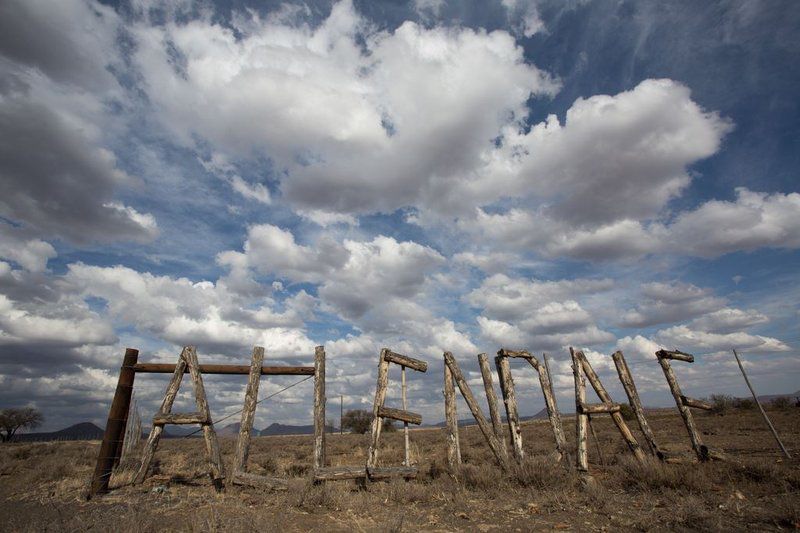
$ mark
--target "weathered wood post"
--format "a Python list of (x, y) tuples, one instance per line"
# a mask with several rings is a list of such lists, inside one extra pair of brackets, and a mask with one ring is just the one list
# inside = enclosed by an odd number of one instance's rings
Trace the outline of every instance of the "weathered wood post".
[(513, 457), (519, 462), (523, 460), (524, 454), (521, 432), (513, 378), (511, 374), (509, 362), (507, 356), (501, 355), (502, 349), (496, 357), (495, 361), (506, 411), (509, 430), (512, 446)]
[[(408, 423), (407, 421), (403, 421), (404, 427), (404, 457), (403, 466), (410, 466), (409, 432)], [(403, 411), (407, 411), (408, 407), (407, 408), (406, 367), (402, 365), (401, 370), (401, 385), (402, 405)]]
[(497, 398), (494, 388), (492, 375), (487, 355), (482, 353), (477, 356), (486, 394), (488, 407), (494, 433), (505, 450), (506, 442), (502, 428), (502, 421), (500, 417)]
[(260, 370), (263, 363), (264, 355), (264, 348), (258, 346), (253, 349), (251, 365), (242, 413), (236, 451), (231, 476), (231, 482), (235, 483), (240, 474), (247, 472), (247, 464), (249, 453), (249, 447), (256, 408), (261, 374)]
[(316, 346), (315, 351), (314, 378), (314, 468), (317, 469), (324, 467), (326, 460), (325, 424), (326, 408), (325, 385), (325, 353), (324, 346)]
[(569, 455), (566, 446), (566, 439), (564, 434), (560, 414), (557, 405), (552, 383), (547, 354), (543, 354), (544, 365), (539, 364), (534, 358), (529, 359), (529, 362), (538, 373), (541, 386), (549, 419), (553, 433), (559, 460)]
[(203, 382), (195, 347), (191, 346), (186, 353), (187, 364), (193, 385), (195, 396), (195, 403), (197, 410), (203, 417), (206, 421), (202, 425), (202, 430), (211, 469), (210, 476), (215, 489), (219, 491), (223, 490), (224, 470), (221, 453), (211, 417), (210, 410), (206, 396)]
[(696, 405), (700, 408), (704, 408), (703, 402), (698, 402), (690, 398), (685, 397), (682, 392), (670, 364), (669, 360), (677, 360), (692, 363), (695, 356), (678, 351), (672, 351), (660, 350), (655, 353), (659, 363), (663, 371), (679, 411), (683, 419), (691, 441), (693, 449), (700, 461), (707, 461), (710, 457), (708, 448), (703, 443), (699, 432), (696, 428), (694, 422), (689, 406)]
[(449, 367), (446, 363), (444, 366), (444, 390), (447, 448), (447, 458), (449, 467), (453, 468), (461, 464), (461, 460), (460, 447), (454, 379)]
[(746, 383), (764, 420), (768, 426), (781, 450), (787, 459), (791, 459), (791, 456), (781, 441), (776, 430), (767, 415), (760, 402), (754, 389), (751, 384), (743, 366), (740, 358), (736, 350), (733, 348), (733, 353)]
[(368, 455), (366, 465), (367, 469), (373, 468), (377, 466), (378, 447), (380, 435), (382, 427), (382, 419), (380, 416), (380, 411), (384, 404), (388, 385), (388, 373), (389, 363), (386, 359), (386, 355), (389, 350), (384, 347), (381, 351), (379, 363), (375, 397), (375, 401), (373, 407), (373, 417), (371, 429), (371, 443), (368, 451)]
[(588, 424), (588, 416), (582, 408), (586, 403), (586, 387), (585, 382), (581, 368), (581, 363), (575, 351), (571, 347), (569, 348), (572, 360), (572, 366), (575, 385), (576, 413), (576, 466), (577, 470), (584, 478), (589, 477), (587, 440)]
[(453, 355), (451, 352), (444, 352), (444, 357), (445, 363), (449, 368), (456, 383), (470, 410), (486, 440), (502, 469), (508, 469), (508, 459), (504, 449), (488, 424), (480, 408)]
[(604, 405), (604, 409), (598, 412), (608, 412), (627, 444), (638, 460), (643, 461), (644, 455), (641, 448), (622, 417), (620, 406), (618, 404), (614, 404), (610, 396), (602, 384), (598, 376), (594, 370), (583, 352), (579, 352), (578, 357), (582, 365), (584, 373), (591, 384), (600, 400)]
[(128, 410), (129, 410), (135, 377), (134, 366), (137, 362), (139, 353), (137, 349), (127, 348), (123, 360), (113, 400), (110, 408), (103, 439), (101, 443), (95, 469), (90, 484), (89, 497), (98, 494), (107, 493), (110, 478), (114, 464), (121, 453)]
[(651, 454), (664, 461), (665, 456), (657, 446), (653, 432), (645, 416), (644, 411), (636, 386), (629, 368), (622, 352), (617, 350), (612, 356), (617, 370), (618, 375), (629, 400), (629, 403), (634, 412), (639, 426), (645, 438), (645, 441)]

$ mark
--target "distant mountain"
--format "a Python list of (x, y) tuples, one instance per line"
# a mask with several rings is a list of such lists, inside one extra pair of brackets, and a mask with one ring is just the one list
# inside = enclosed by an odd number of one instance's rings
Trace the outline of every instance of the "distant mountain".
[[(288, 425), (274, 423), (259, 432), (259, 436), (286, 435), (305, 435), (314, 433), (314, 425), (304, 425), (300, 426)], [(334, 426), (326, 426), (326, 432), (331, 433), (335, 431)]]
[[(219, 436), (227, 436), (238, 437), (240, 431), (241, 423), (233, 423), (216, 430), (216, 431)], [(255, 429), (251, 429), (251, 435), (256, 436), (260, 434), (259, 430)]]
[[(776, 399), (782, 397), (786, 397), (793, 401), (800, 396), (800, 390), (793, 393), (787, 394), (760, 395), (758, 396), (758, 400), (763, 404), (767, 404)], [(751, 396), (745, 397), (749, 399), (752, 397)]]
[(102, 439), (105, 430), (90, 422), (84, 422), (73, 425), (61, 430), (53, 432), (32, 433), (18, 434), (15, 438), (16, 441), (23, 442), (46, 441), (65, 440), (97, 440)]
[[(531, 416), (523, 416), (519, 417), (520, 421), (547, 419), (548, 417), (546, 408), (542, 408), (539, 412)], [(472, 417), (464, 419), (458, 419), (458, 425), (461, 426), (477, 425), (477, 422)], [(423, 427), (446, 427), (446, 421), (442, 421), (434, 424), (422, 424)], [(501, 415), (501, 419), (504, 423), (507, 422), (507, 417)]]

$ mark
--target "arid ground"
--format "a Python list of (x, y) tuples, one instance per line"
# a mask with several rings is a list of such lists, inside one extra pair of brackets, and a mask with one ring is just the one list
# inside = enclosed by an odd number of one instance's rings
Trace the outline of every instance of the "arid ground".
[[(289, 477), (289, 491), (279, 493), (232, 486), (217, 495), (208, 478), (202, 439), (164, 439), (156, 455), (153, 472), (142, 486), (128, 484), (137, 466), (136, 457), (122, 463), (112, 479), (112, 493), (87, 501), (85, 497), (99, 442), (14, 443), (0, 446), (0, 528), (11, 531), (113, 530), (120, 531), (183, 530), (218, 531), (309, 530), (330, 531), (472, 530), (483, 531), (574, 530), (789, 530), (800, 528), (800, 460), (782, 460), (756, 409), (731, 409), (723, 415), (696, 412), (696, 420), (707, 446), (728, 455), (729, 461), (698, 464), (692, 460), (688, 437), (675, 409), (651, 412), (649, 418), (661, 447), (685, 460), (679, 464), (635, 463), (608, 416), (595, 416), (593, 422), (602, 452), (602, 461), (593, 440), (589, 442), (591, 469), (598, 483), (584, 488), (571, 470), (552, 463), (552, 436), (546, 421), (532, 421), (522, 426), (527, 460), (506, 476), (496, 465), (477, 427), (460, 428), (464, 467), (452, 473), (446, 469), (444, 429), (422, 429), (411, 432), (413, 461), (419, 464), (420, 476), (416, 481), (373, 482), (362, 487), (350, 480), (317, 485), (310, 482), (311, 437), (258, 437), (252, 441), (250, 472)], [(328, 435), (328, 460), (331, 465), (364, 464), (368, 435)], [(790, 407), (769, 412), (790, 451), (800, 439), (800, 408)], [(399, 464), (402, 453), (402, 432), (386, 433), (381, 453), (383, 464)], [(236, 439), (221, 440), (226, 464), (230, 464)], [(574, 442), (574, 417), (563, 418), (568, 437)]]

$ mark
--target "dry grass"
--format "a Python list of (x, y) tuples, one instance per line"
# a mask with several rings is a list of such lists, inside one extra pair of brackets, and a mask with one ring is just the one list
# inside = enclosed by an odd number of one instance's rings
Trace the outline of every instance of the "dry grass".
[[(302, 530), (348, 531), (569, 529), (578, 530), (773, 530), (799, 527), (800, 521), (800, 465), (796, 460), (781, 461), (756, 411), (730, 408), (721, 415), (698, 415), (697, 422), (709, 447), (725, 452), (732, 461), (694, 464), (680, 419), (671, 409), (649, 415), (661, 447), (684, 458), (683, 464), (664, 464), (650, 459), (643, 464), (633, 460), (608, 417), (596, 417), (594, 423), (607, 465), (601, 466), (592, 442), (590, 446), (591, 469), (597, 484), (582, 486), (573, 470), (552, 462), (552, 437), (545, 422), (535, 422), (522, 426), (527, 459), (506, 474), (499, 471), (477, 427), (462, 428), (461, 442), (464, 464), (453, 472), (446, 468), (443, 430), (420, 430), (412, 433), (412, 458), (421, 467), (418, 480), (366, 484), (343, 482), (315, 485), (310, 482), (311, 437), (267, 437), (254, 439), (249, 462), (251, 472), (289, 478), (289, 490), (280, 494), (252, 488), (230, 487), (222, 494), (214, 493), (208, 478), (201, 439), (162, 441), (151, 475), (142, 487), (129, 485), (138, 464), (135, 458), (122, 463), (112, 477), (112, 494), (87, 502), (82, 498), (93, 468), (98, 443), (74, 442), (0, 445), (0, 508), (7, 530), (93, 530), (144, 531), (162, 530), (211, 531)], [(368, 437), (358, 435), (328, 436), (328, 460), (331, 465), (364, 464)], [(781, 409), (770, 411), (787, 444), (800, 438), (800, 409)], [(386, 434), (380, 457), (388, 464), (397, 463), (402, 455), (402, 434)], [(221, 445), (226, 464), (232, 460), (234, 439), (222, 439)], [(574, 437), (574, 419), (564, 418), (568, 438)]]

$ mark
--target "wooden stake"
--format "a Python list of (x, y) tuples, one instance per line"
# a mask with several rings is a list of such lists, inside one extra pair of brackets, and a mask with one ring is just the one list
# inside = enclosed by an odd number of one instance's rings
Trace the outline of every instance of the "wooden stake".
[(444, 368), (444, 390), (446, 427), (447, 449), (447, 455), (448, 465), (453, 468), (461, 464), (461, 460), (457, 413), (454, 380), (449, 366), (445, 363)]
[(497, 355), (495, 360), (506, 412), (513, 453), (515, 458), (519, 463), (524, 457), (523, 446), (513, 378), (511, 374), (509, 362), (507, 356)]
[(679, 353), (682, 361), (693, 362), (693, 357), (687, 359), (686, 354), (676, 352), (668, 352), (663, 350), (659, 350), (656, 355), (677, 405), (679, 411), (683, 419), (691, 441), (693, 449), (700, 461), (706, 461), (710, 458), (708, 449), (703, 443), (699, 433), (695, 427), (692, 415), (690, 410), (683, 400), (683, 395), (674, 373), (671, 367), (669, 360), (674, 358), (679, 359), (673, 355)]
[[(644, 461), (644, 455), (638, 443), (625, 422), (619, 410), (611, 409), (609, 412), (615, 424), (631, 450), (638, 460)], [(592, 385), (597, 395), (604, 404), (613, 404), (613, 401), (602, 384), (598, 376), (591, 366), (583, 352), (578, 352), (578, 358), (582, 365), (586, 377)]]
[(639, 426), (644, 436), (648, 449), (652, 455), (653, 455), (664, 461), (664, 455), (657, 446), (653, 432), (644, 414), (644, 410), (634, 381), (632, 375), (622, 352), (617, 350), (612, 356), (621, 382), (629, 400), (629, 403), (634, 412)]
[(488, 407), (494, 433), (505, 450), (506, 446), (506, 440), (503, 434), (502, 425), (502, 421), (500, 417), (497, 398), (494, 388), (492, 375), (487, 355), (482, 353), (477, 356), (486, 393)]
[(107, 493), (110, 479), (115, 461), (121, 454), (124, 433), (135, 377), (134, 365), (137, 363), (139, 351), (135, 349), (128, 348), (125, 352), (114, 397), (111, 405), (93, 476), (91, 480), (89, 491), (89, 497), (96, 494)]
[[(410, 466), (409, 445), (409, 435), (408, 422), (404, 420), (404, 457), (403, 466)], [(401, 378), (402, 402), (403, 410), (407, 411), (406, 376), (406, 366), (401, 366)]]
[(382, 349), (379, 363), (375, 397), (373, 408), (373, 418), (371, 428), (371, 443), (368, 452), (366, 466), (368, 470), (377, 466), (378, 447), (382, 425), (382, 420), (379, 415), (379, 409), (384, 406), (388, 383), (388, 371), (389, 363), (385, 357), (389, 349)]
[(444, 352), (445, 364), (449, 367), (450, 371), (479, 427), (498, 462), (503, 469), (508, 469), (507, 456), (504, 449), (489, 426), (484, 416), (453, 355), (449, 352)]
[(326, 379), (325, 372), (325, 353), (324, 346), (316, 346), (315, 350), (314, 379), (314, 469), (322, 468), (325, 464), (326, 445), (325, 428), (326, 405), (325, 384)]
[(755, 402), (759, 409), (764, 420), (768, 426), (782, 452), (787, 459), (791, 459), (791, 456), (779, 438), (778, 434), (763, 408), (751, 383), (746, 373), (737, 351), (733, 348), (733, 352), (739, 367), (743, 375), (745, 381), (752, 395)]
[(220, 449), (218, 443), (211, 418), (210, 411), (205, 392), (201, 373), (200, 373), (196, 350), (194, 347), (189, 347), (186, 358), (194, 388), (195, 396), (195, 401), (198, 412), (204, 414), (207, 421), (202, 427), (207, 452), (211, 468), (210, 473), (213, 485), (218, 491), (223, 489), (224, 472)]
[(589, 475), (587, 441), (588, 417), (583, 411), (582, 406), (586, 404), (586, 388), (580, 360), (571, 346), (570, 349), (575, 387), (576, 413), (576, 468), (581, 475), (585, 476)]
[(247, 465), (251, 435), (255, 414), (261, 375), (260, 370), (264, 357), (264, 348), (256, 346), (253, 350), (251, 361), (251, 370), (248, 379), (243, 407), (237, 444), (231, 476), (231, 481), (235, 482), (241, 473), (247, 473)]
[(537, 371), (539, 378), (551, 427), (553, 432), (557, 452), (560, 460), (568, 455), (566, 444), (566, 439), (564, 433), (559, 411), (558, 409), (551, 379), (548, 358), (547, 354), (543, 354), (544, 365), (533, 365), (533, 362), (529, 361)]
[[(164, 398), (160, 407), (158, 414), (170, 413), (187, 365), (185, 355), (189, 347), (184, 347), (174, 370), (173, 375), (167, 387)], [(143, 482), (146, 476), (154, 454), (159, 442), (164, 426), (154, 424), (151, 428), (151, 430), (144, 448), (141, 465), (134, 479), (134, 483), (139, 484)]]

